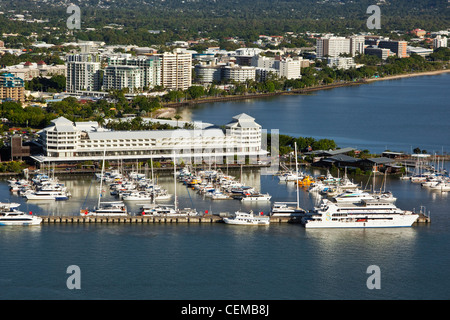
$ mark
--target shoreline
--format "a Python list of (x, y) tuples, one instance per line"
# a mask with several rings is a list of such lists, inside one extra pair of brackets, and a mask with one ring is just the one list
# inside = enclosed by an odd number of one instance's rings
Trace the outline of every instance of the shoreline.
[(271, 97), (285, 95), (306, 94), (318, 91), (364, 84), (368, 84), (379, 81), (393, 80), (423, 76), (431, 76), (450, 73), (450, 69), (445, 69), (441, 70), (427, 71), (422, 72), (402, 74), (377, 78), (366, 79), (348, 82), (338, 82), (327, 85), (322, 85), (299, 89), (295, 89), (287, 91), (280, 91), (269, 93), (234, 95), (218, 97), (211, 97), (200, 99), (190, 100), (179, 102), (165, 103), (162, 108), (158, 110), (159, 116), (163, 115), (168, 116), (173, 115), (177, 113), (176, 109), (195, 105), (199, 104), (221, 102), (234, 101), (250, 99), (254, 99)]
[(450, 69), (445, 69), (443, 70), (428, 71), (422, 72), (412, 73), (396, 75), (379, 78), (371, 79), (366, 80), (366, 82), (371, 82), (387, 80), (394, 80), (398, 79), (415, 77), (422, 76), (431, 76), (438, 75), (450, 72)]

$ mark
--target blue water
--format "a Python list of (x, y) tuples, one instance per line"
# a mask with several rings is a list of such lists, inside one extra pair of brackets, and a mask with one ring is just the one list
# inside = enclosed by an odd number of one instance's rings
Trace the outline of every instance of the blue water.
[(411, 153), (413, 149), (417, 147), (430, 153), (450, 152), (450, 73), (434, 76), (427, 76), (381, 81), (368, 84), (322, 91), (307, 95), (283, 96), (271, 98), (200, 105), (192, 110), (192, 119), (216, 124), (226, 124), (233, 116), (244, 112), (254, 117), (259, 124), (269, 132), (277, 128), (281, 134), (295, 136), (334, 139), (339, 147), (351, 147), (359, 149), (367, 149), (375, 154), (387, 150)]
[[(449, 215), (450, 193), (430, 191), (408, 181), (388, 178), (385, 186), (398, 198), (397, 205), (403, 209), (416, 210), (423, 205), (431, 214), (432, 224), (398, 229), (338, 230), (306, 230), (300, 225), (278, 224), (262, 227), (233, 226), (222, 224), (193, 224), (103, 225), (88, 224), (46, 225), (18, 228), (0, 227), (0, 299), (44, 299), (197, 300), (225, 300), (268, 299), (272, 300), (349, 299), (450, 299), (448, 270), (450, 266), (450, 224)], [(331, 90), (311, 96), (291, 96), (237, 103), (218, 104), (193, 110), (193, 118), (221, 124), (240, 112), (249, 112), (266, 128), (280, 128), (285, 133), (303, 133), (307, 136), (333, 137), (331, 133), (342, 132), (341, 139), (359, 138), (365, 149), (370, 144), (382, 148), (381, 141), (394, 140), (405, 147), (415, 141), (414, 147), (443, 146), (447, 151), (449, 142), (436, 132), (426, 132), (426, 137), (420, 137), (410, 124), (421, 119), (421, 125), (428, 128), (443, 128), (448, 133), (448, 118), (436, 115), (449, 114), (442, 107), (449, 95), (442, 86), (448, 86), (450, 75), (382, 82), (365, 86)], [(10, 193), (6, 181), (0, 181), (0, 201), (20, 202), (22, 210), (40, 215), (76, 215), (82, 207), (95, 205), (97, 198), (95, 191), (98, 185), (90, 176), (80, 177), (61, 177), (61, 181), (67, 185), (73, 196), (70, 200), (57, 202), (31, 202)], [(410, 100), (410, 84), (427, 94), (409, 113), (398, 107), (401, 119), (392, 114), (388, 133), (380, 129), (386, 125), (378, 121), (378, 135), (371, 135), (360, 127), (341, 129), (340, 125), (354, 110), (352, 122), (372, 123), (367, 115), (371, 109), (374, 118), (386, 118), (387, 105), (380, 103), (381, 109), (372, 109), (374, 105), (367, 97), (378, 97), (395, 110), (403, 98)], [(236, 200), (212, 201), (201, 197), (181, 184), (176, 185), (181, 207), (195, 207), (200, 211), (208, 210), (213, 213), (230, 212), (240, 209), (269, 212), (270, 203), (257, 205), (243, 204)], [(272, 195), (272, 201), (296, 201), (296, 190), (293, 184), (279, 183), (276, 177), (261, 174), (258, 170), (245, 170), (242, 178), (244, 182)], [(81, 290), (71, 290), (66, 287), (67, 267), (77, 265), (81, 271)], [(368, 289), (366, 282), (369, 276), (367, 268), (373, 265), (379, 266), (381, 289)], [(309, 210), (318, 200), (310, 194), (300, 189), (300, 205)], [(343, 111), (333, 113), (334, 120), (321, 109), (339, 109), (337, 101), (358, 101)], [(157, 181), (173, 194), (174, 186), (172, 177), (160, 174)], [(270, 110), (273, 106), (290, 113), (280, 112), (270, 120)], [(396, 120), (405, 131), (393, 134)], [(138, 205), (129, 205), (130, 212), (137, 212)], [(355, 181), (366, 185), (367, 176)], [(240, 171), (229, 171), (239, 179)]]

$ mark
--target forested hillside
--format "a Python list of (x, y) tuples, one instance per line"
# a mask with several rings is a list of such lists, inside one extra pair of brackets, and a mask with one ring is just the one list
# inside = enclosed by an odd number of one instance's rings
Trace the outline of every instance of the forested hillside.
[[(366, 13), (367, 7), (378, 2), (370, 0), (282, 0), (103, 0), (66, 1), (44, 0), (0, 0), (0, 32), (7, 33), (17, 32), (26, 35), (32, 32), (47, 33), (46, 40), (54, 42), (67, 40), (66, 20), (71, 15), (65, 12), (70, 3), (80, 5), (82, 29), (77, 31), (77, 38), (88, 40), (101, 40), (111, 43), (154, 43), (158, 44), (177, 39), (213, 38), (218, 39), (226, 37), (236, 36), (245, 41), (255, 41), (260, 34), (271, 35), (280, 35), (286, 32), (332, 32), (338, 34), (345, 34), (367, 30), (366, 21), (370, 14)], [(449, 28), (450, 9), (447, 0), (378, 0), (381, 10), (381, 33), (393, 30), (401, 30), (405, 31), (420, 28), (427, 30), (440, 30)], [(43, 19), (45, 23), (30, 23), (13, 20), (15, 14), (23, 14), (26, 19)], [(149, 30), (156, 30), (160, 33), (150, 33)], [(48, 30), (55, 27), (59, 29)]]

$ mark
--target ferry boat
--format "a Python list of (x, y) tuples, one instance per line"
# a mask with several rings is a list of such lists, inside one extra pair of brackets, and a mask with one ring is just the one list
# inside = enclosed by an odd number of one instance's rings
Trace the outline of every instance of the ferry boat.
[(80, 210), (80, 215), (95, 216), (128, 216), (127, 209), (126, 205), (122, 202), (121, 201), (117, 201), (115, 202), (101, 202), (98, 207), (90, 211), (91, 210)]
[(417, 219), (420, 216), (410, 211), (403, 210), (395, 206), (393, 203), (380, 200), (370, 199), (366, 199), (362, 200), (358, 203), (335, 203), (327, 199), (323, 199), (321, 205), (315, 209), (302, 219), (304, 226), (309, 229), (316, 228), (374, 228), (397, 227), (410, 227)]
[(30, 225), (38, 225), (42, 223), (42, 218), (31, 214), (26, 214), (13, 208), (7, 209), (3, 208), (0, 212), (0, 226), (10, 226), (23, 225), (21, 226)]
[(223, 220), (226, 224), (243, 225), (269, 225), (270, 223), (270, 217), (268, 216), (264, 216), (262, 212), (258, 215), (254, 215), (253, 211), (247, 212), (245, 212), (237, 211), (233, 217), (224, 217)]

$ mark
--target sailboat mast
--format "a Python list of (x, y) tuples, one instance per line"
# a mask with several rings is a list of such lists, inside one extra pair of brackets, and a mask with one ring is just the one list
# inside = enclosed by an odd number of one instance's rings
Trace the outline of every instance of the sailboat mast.
[(105, 163), (106, 147), (104, 150), (102, 165), (101, 176), (100, 187), (98, 200), (98, 204), (97, 208), (101, 207), (100, 206), (102, 191), (102, 186), (104, 170)]
[(176, 186), (177, 188), (176, 181), (177, 183), (176, 178), (176, 163), (175, 152), (174, 154), (173, 160), (174, 166), (173, 164), (174, 170), (174, 207), (176, 212), (177, 210), (177, 201)]
[(296, 190), (297, 196), (297, 210), (299, 207), (299, 191), (298, 170), (298, 165), (297, 148), (297, 144), (295, 141), (295, 153), (296, 171)]

